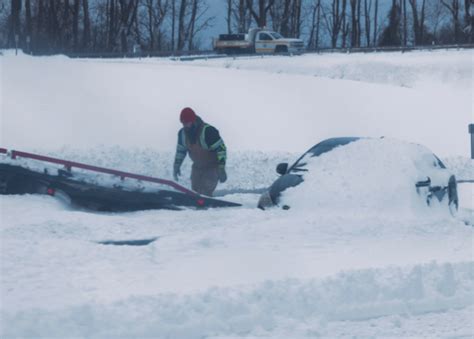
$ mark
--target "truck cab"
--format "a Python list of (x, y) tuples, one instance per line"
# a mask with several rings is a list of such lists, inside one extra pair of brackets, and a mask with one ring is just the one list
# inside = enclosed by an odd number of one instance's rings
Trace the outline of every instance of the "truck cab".
[(285, 38), (280, 34), (276, 32), (270, 30), (260, 29), (256, 28), (249, 31), (249, 38), (254, 44), (256, 53), (302, 53), (304, 50), (304, 44), (301, 39)]
[(233, 54), (242, 53), (253, 54), (251, 53), (266, 54), (284, 53), (301, 54), (304, 50), (304, 44), (301, 39), (285, 38), (276, 32), (262, 28), (251, 28), (247, 34), (221, 34), (218, 39), (214, 41), (214, 50), (219, 53)]

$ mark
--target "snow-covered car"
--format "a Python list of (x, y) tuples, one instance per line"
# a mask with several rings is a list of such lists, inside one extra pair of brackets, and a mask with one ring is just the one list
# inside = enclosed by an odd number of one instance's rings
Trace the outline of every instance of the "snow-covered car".
[[(186, 208), (232, 207), (241, 205), (235, 203), (200, 195), (172, 181), (110, 169), (29, 153), (17, 151), (6, 152), (7, 150), (0, 147), (0, 190), (0, 194), (8, 195), (17, 194), (44, 194), (56, 197), (74, 206), (96, 211), (106, 211), (115, 212), (160, 209), (178, 210)], [(72, 167), (86, 172), (72, 171)], [(65, 166), (59, 168), (51, 163)]]
[(310, 206), (339, 205), (343, 208), (355, 202), (367, 206), (364, 200), (372, 200), (375, 206), (381, 201), (380, 207), (394, 204), (395, 199), (404, 202), (410, 199), (426, 202), (428, 206), (435, 204), (446, 204), (452, 213), (458, 209), (457, 181), (455, 177), (446, 167), (440, 159), (425, 147), (421, 145), (384, 138), (338, 137), (322, 141), (311, 148), (292, 164), (280, 163), (275, 169), (280, 176), (260, 197), (258, 207), (262, 209), (277, 206), (287, 209), (296, 204), (304, 203)]

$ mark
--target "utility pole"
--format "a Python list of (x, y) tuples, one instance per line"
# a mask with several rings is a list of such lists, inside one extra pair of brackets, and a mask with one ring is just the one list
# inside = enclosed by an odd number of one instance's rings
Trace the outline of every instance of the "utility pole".
[(469, 124), (469, 132), (471, 136), (471, 159), (474, 159), (474, 124)]

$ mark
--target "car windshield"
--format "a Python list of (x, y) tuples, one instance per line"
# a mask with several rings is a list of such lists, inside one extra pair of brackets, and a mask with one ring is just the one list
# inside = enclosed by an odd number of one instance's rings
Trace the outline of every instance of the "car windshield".
[[(339, 146), (342, 146), (352, 142), (361, 139), (357, 137), (343, 137), (341, 138), (335, 138), (327, 139), (321, 142), (314, 146), (302, 155), (289, 169), (286, 173), (291, 173), (295, 174), (308, 171), (306, 167), (308, 158), (315, 157), (319, 156), (325, 153), (330, 151)], [(430, 153), (430, 157), (429, 158), (435, 167), (446, 168), (443, 162), (434, 154)]]
[(446, 167), (442, 161), (435, 155), (433, 153), (433, 157), (434, 156), (436, 160), (436, 164), (441, 168), (446, 169)]
[(280, 34), (276, 32), (271, 32), (273, 33), (270, 33), (274, 39), (279, 39), (283, 38)]
[(333, 138), (325, 140), (321, 142), (314, 146), (301, 156), (290, 168), (287, 172), (290, 173), (295, 173), (308, 171), (305, 167), (307, 163), (307, 159), (310, 157), (316, 157), (322, 154), (330, 151), (336, 147), (341, 146), (360, 139), (356, 137), (345, 137), (343, 138)]

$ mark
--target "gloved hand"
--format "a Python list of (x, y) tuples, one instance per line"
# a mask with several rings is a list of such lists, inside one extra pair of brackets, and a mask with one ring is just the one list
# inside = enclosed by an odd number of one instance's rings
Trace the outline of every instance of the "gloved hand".
[(175, 181), (178, 181), (179, 176), (181, 176), (180, 166), (178, 165), (174, 165), (173, 170), (173, 176)]
[(219, 182), (224, 183), (227, 179), (227, 175), (224, 166), (219, 166), (218, 169), (218, 176)]

